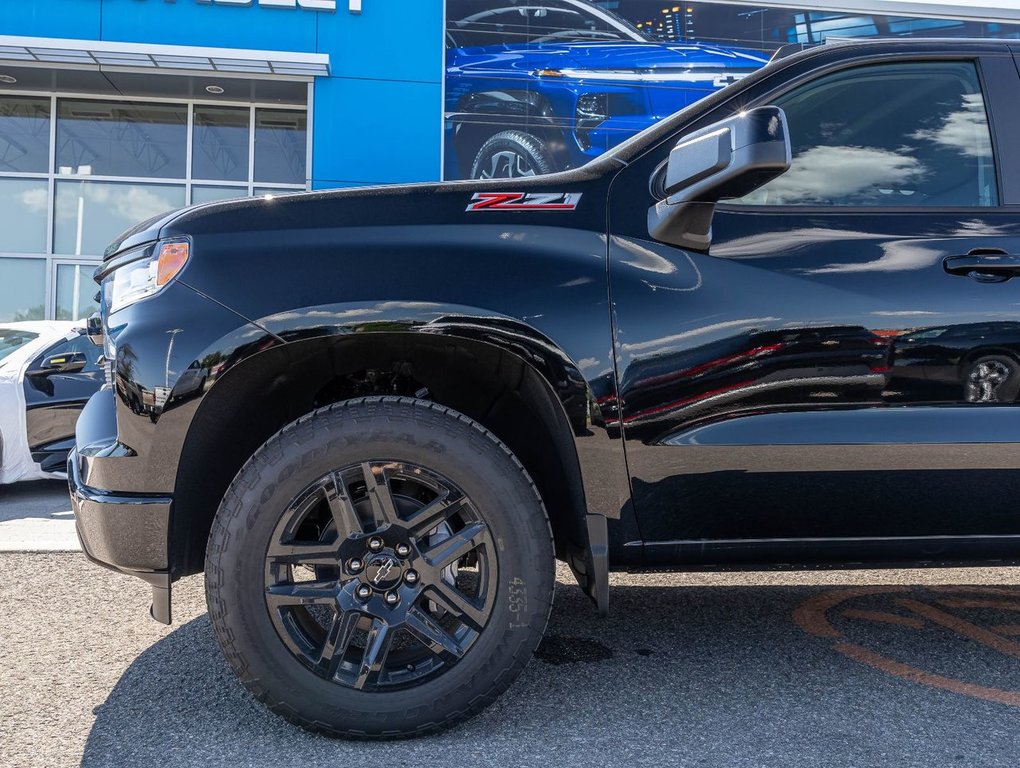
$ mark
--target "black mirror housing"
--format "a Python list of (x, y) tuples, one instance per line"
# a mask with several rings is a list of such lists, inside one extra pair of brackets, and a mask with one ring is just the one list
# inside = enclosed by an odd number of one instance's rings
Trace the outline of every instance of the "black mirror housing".
[(664, 190), (667, 197), (649, 209), (648, 222), (650, 235), (658, 240), (694, 250), (707, 250), (711, 242), (711, 224), (715, 203), (722, 199), (743, 197), (789, 169), (792, 155), (785, 113), (780, 107), (766, 106), (757, 108), (699, 130), (681, 139), (671, 152), (665, 172)]
[(76, 352), (68, 354), (56, 355), (44, 359), (40, 368), (27, 371), (26, 376), (47, 376), (55, 374), (68, 374), (80, 372), (87, 366), (88, 362), (84, 353)]

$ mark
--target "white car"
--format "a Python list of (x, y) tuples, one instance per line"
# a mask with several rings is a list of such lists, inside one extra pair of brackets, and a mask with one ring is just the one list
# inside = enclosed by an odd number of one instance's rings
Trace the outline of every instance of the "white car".
[(52, 321), (0, 323), (0, 484), (47, 477), (64, 477), (67, 454), (74, 442), (74, 425), (87, 399), (102, 386), (104, 378), (99, 362), (102, 351), (90, 342), (78, 323)]

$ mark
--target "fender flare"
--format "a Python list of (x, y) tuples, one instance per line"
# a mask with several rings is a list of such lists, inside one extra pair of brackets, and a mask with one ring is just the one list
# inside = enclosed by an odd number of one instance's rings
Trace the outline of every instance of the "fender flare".
[(158, 420), (161, 429), (185, 433), (173, 466), (165, 468), (178, 477), (192, 463), (182, 464), (189, 449), (193, 421), (205, 425), (208, 417), (213, 419), (223, 396), (229, 397), (234, 385), (265, 354), (277, 354), (308, 342), (323, 341), (337, 345), (373, 334), (429, 336), (434, 344), (444, 337), (495, 348), (532, 370), (530, 387), (541, 386), (545, 391), (536, 405), (550, 416), (563, 439), (557, 451), (576, 481), (571, 483), (569, 517), (575, 535), (566, 557), (582, 589), (592, 598), (602, 616), (609, 611), (609, 546), (608, 519), (619, 519), (630, 504), (629, 482), (616, 418), (615, 377), (602, 375), (588, 382), (574, 358), (561, 346), (530, 324), (500, 313), (468, 306), (419, 301), (380, 301), (311, 306), (267, 315), (226, 335), (197, 355), (201, 360), (215, 353), (207, 387), (184, 393), (175, 388)]
[[(607, 615), (609, 599), (609, 560), (608, 519), (618, 519), (629, 502), (629, 483), (615, 415), (616, 403), (615, 376), (588, 382), (573, 358), (559, 345), (536, 328), (513, 317), (474, 307), (433, 302), (385, 301), (321, 305), (277, 313), (252, 321), (270, 336), (285, 344), (326, 336), (374, 333), (401, 333), (446, 336), (494, 345), (519, 359), (537, 372), (562, 409), (562, 415), (571, 431), (582, 487), (583, 528), (587, 534), (584, 563), (570, 564), (579, 583), (595, 603), (601, 615)], [(618, 499), (604, 492), (608, 482), (621, 491)], [(616, 460), (606, 460), (614, 454), (609, 444), (616, 444)]]

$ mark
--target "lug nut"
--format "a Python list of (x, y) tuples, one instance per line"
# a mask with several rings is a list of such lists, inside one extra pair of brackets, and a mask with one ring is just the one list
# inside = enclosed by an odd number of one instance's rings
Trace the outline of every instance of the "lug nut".
[(378, 552), (383, 548), (384, 544), (383, 540), (379, 537), (375, 536), (369, 539), (368, 544), (369, 549), (373, 552)]
[(390, 592), (385, 595), (385, 602), (389, 605), (394, 606), (400, 601), (399, 595), (395, 592)]
[(419, 579), (419, 576), (415, 570), (409, 570), (405, 573), (404, 578), (407, 584), (412, 585), (417, 583)]
[(351, 573), (356, 573), (360, 572), (364, 568), (364, 564), (362, 560), (358, 558), (352, 558), (348, 563), (348, 571)]
[(363, 600), (367, 600), (372, 594), (372, 589), (366, 584), (360, 584), (357, 588), (355, 593), (357, 597)]
[(396, 554), (400, 557), (407, 557), (410, 553), (410, 547), (406, 544), (398, 544), (395, 549)]

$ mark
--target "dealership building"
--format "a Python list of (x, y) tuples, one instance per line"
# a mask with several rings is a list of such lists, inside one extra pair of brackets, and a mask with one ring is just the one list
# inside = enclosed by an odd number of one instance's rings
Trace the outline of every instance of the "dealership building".
[[(444, 83), (447, 36), (445, 0), (4, 0), (0, 5), (0, 320), (85, 317), (95, 309), (93, 271), (110, 239), (139, 220), (188, 204), (252, 195), (279, 195), (301, 190), (440, 179), (444, 168)], [(857, 18), (872, 5), (876, 12), (1020, 22), (1014, 0), (998, 0), (964, 9), (948, 0), (847, 0), (839, 5), (844, 18)], [(661, 31), (667, 18), (675, 38), (695, 30), (695, 12), (705, 18), (718, 3), (673, 3), (647, 0), (601, 0), (595, 4), (606, 13), (621, 13), (643, 1)], [(743, 3), (745, 12), (780, 7), (803, 16), (831, 4), (792, 1)], [(632, 13), (635, 28), (646, 23)]]

